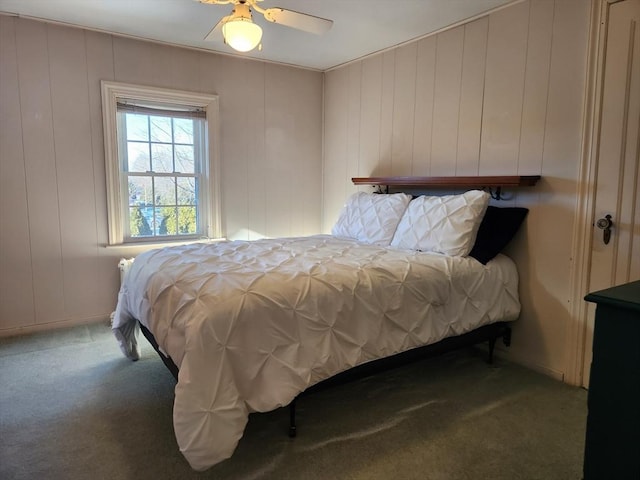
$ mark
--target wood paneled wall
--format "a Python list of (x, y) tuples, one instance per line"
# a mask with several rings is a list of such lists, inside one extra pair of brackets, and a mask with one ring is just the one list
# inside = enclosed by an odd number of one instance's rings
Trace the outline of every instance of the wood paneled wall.
[(581, 142), (590, 2), (583, 0), (531, 0), (514, 5), (477, 20), (326, 73), (321, 73), (177, 48), (0, 15), (0, 334), (105, 318), (114, 307), (119, 278), (117, 259), (135, 254), (138, 250), (106, 249), (107, 230), (104, 161), (99, 80), (103, 79), (220, 94), (222, 129), (223, 225), (228, 237), (252, 239), (329, 231), (344, 201), (356, 189), (349, 180), (353, 176), (384, 175), (447, 175), (540, 174), (544, 178), (535, 188), (513, 193), (504, 204), (530, 207), (528, 220), (509, 252), (520, 268), (523, 314), (515, 325), (514, 344), (505, 354), (557, 377), (563, 376), (572, 256), (571, 247)]
[[(514, 342), (506, 355), (561, 379), (565, 370), (565, 334), (569, 319), (572, 228), (574, 221), (578, 173), (581, 157), (583, 111), (591, 2), (583, 0), (529, 0), (498, 11), (483, 18), (328, 72), (325, 81), (324, 165), (323, 176), (323, 230), (329, 232), (347, 196), (358, 189), (349, 182), (351, 177), (398, 175), (543, 175), (538, 186), (512, 194), (502, 205), (519, 205), (531, 208), (526, 224), (509, 250), (519, 267), (523, 308), (520, 320), (514, 326)], [(358, 187), (369, 192), (371, 187)]]
[(317, 233), (321, 229), (322, 73), (184, 49), (0, 15), (0, 335), (27, 329), (45, 328), (107, 317), (115, 305), (119, 283), (118, 258), (137, 254), (141, 249), (108, 249), (105, 180), (100, 80), (106, 80), (220, 94), (223, 227), (229, 239), (249, 239)]

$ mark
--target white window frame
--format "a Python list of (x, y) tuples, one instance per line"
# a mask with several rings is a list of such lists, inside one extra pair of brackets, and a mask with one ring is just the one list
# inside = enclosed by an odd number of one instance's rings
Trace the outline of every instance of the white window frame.
[[(206, 138), (204, 143), (205, 157), (203, 163), (203, 185), (207, 183), (203, 193), (204, 206), (203, 211), (204, 232), (208, 238), (222, 238), (220, 194), (220, 162), (219, 147), (220, 143), (219, 100), (217, 95), (206, 94), (107, 81), (101, 81), (105, 154), (109, 246), (124, 244), (125, 235), (124, 214), (121, 167), (119, 155), (117, 115), (117, 102), (135, 101), (201, 108), (206, 111)], [(153, 236), (140, 241), (136, 240), (134, 244), (175, 242), (175, 236), (165, 240), (161, 237)]]

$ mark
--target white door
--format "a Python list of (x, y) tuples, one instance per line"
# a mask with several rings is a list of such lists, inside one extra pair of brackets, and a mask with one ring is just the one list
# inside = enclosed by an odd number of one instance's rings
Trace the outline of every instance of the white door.
[[(640, 279), (640, 120), (640, 0), (625, 0), (610, 6), (608, 22), (598, 156), (596, 195), (594, 205), (594, 220), (589, 287), (590, 292)], [(595, 305), (589, 304), (583, 375), (584, 386), (588, 386), (590, 367), (592, 356), (593, 324)], [(612, 223), (609, 240), (605, 240), (605, 230), (608, 214)]]

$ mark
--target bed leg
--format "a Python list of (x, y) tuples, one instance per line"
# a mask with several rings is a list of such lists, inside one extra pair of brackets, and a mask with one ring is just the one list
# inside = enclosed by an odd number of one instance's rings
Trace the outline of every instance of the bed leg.
[(289, 405), (289, 415), (290, 419), (289, 432), (289, 437), (292, 438), (296, 437), (297, 432), (296, 429), (296, 399), (294, 399)]
[(496, 341), (497, 340), (495, 337), (489, 339), (489, 347), (488, 362), (489, 364), (493, 364), (493, 360), (494, 352)]
[[(503, 342), (505, 346), (509, 347), (511, 344), (511, 336), (512, 332), (510, 327), (505, 326), (501, 336)], [(489, 350), (488, 363), (491, 364), (493, 363), (494, 351), (498, 336), (489, 339)]]
[(505, 331), (502, 338), (503, 340), (504, 345), (508, 347), (511, 345), (511, 334), (512, 332), (510, 327), (505, 327)]

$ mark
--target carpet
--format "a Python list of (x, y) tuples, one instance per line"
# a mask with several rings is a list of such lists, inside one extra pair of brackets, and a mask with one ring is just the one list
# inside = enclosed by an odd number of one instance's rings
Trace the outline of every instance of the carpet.
[(491, 366), (486, 363), (483, 352), (471, 347), (416, 362), (303, 396), (298, 402), (298, 438), (287, 437), (288, 409), (253, 414), (234, 456), (204, 472), (193, 472), (180, 453), (173, 434), (172, 417), (174, 379), (143, 338), (142, 357), (137, 363), (123, 358), (107, 324), (92, 325), (0, 340), (0, 478), (8, 480), (37, 479), (243, 479), (464, 480), (493, 479), (562, 480), (581, 479), (588, 393), (499, 358)]

